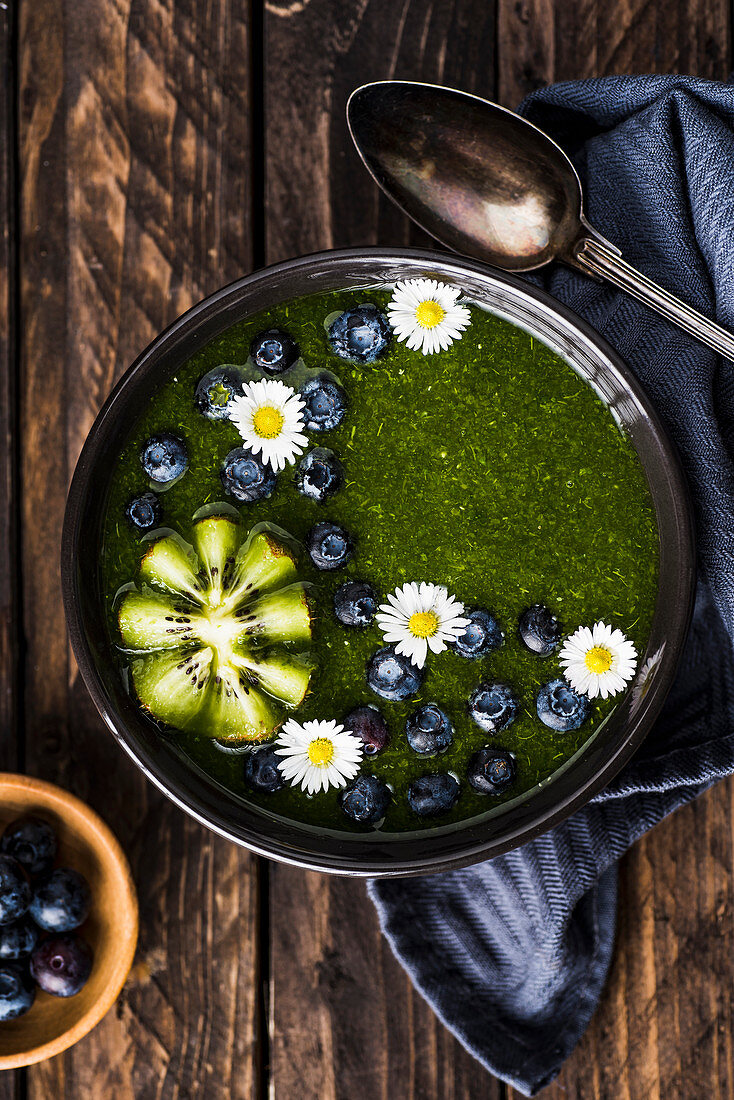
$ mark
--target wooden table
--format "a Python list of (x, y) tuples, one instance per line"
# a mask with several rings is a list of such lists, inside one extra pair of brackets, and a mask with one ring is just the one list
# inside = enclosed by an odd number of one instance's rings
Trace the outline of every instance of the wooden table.
[[(415, 993), (383, 942), (363, 886), (260, 861), (195, 824), (153, 789), (107, 735), (82, 686), (67, 644), (59, 582), (59, 539), (67, 485), (84, 437), (113, 382), (149, 340), (193, 302), (258, 265), (329, 246), (416, 243), (420, 238), (377, 192), (351, 150), (344, 123), (344, 99), (357, 82), (394, 76), (444, 82), (515, 105), (526, 92), (552, 80), (630, 71), (685, 72), (724, 80), (732, 67), (730, 0), (145, 0), (2, 0), (0, 38), (4, 61), (0, 185), (7, 213), (0, 249), (0, 763), (57, 781), (91, 802), (115, 829), (132, 861), (141, 902), (141, 937), (136, 964), (117, 1006), (94, 1032), (63, 1057), (0, 1079), (0, 1100), (251, 1100), (275, 1095), (276, 1100), (497, 1100), (515, 1095), (474, 1063)], [(619, 940), (610, 982), (594, 1022), (546, 1099), (662, 1100), (734, 1097), (732, 1005), (734, 912), (732, 784), (720, 786), (661, 825), (629, 854), (622, 867)]]

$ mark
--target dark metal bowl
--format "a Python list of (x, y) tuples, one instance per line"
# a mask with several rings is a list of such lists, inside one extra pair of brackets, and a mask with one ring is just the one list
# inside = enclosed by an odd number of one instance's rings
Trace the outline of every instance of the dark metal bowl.
[[(647, 397), (620, 358), (586, 323), (561, 304), (520, 280), (471, 262), (432, 251), (359, 249), (329, 252), (292, 260), (257, 272), (226, 287), (188, 311), (146, 349), (113, 390), (92, 427), (76, 468), (67, 503), (62, 550), (63, 594), (72, 644), (86, 686), (111, 732), (151, 780), (184, 810), (216, 831), (264, 856), (323, 871), (370, 876), (423, 874), (464, 865), (501, 854), (550, 828), (590, 799), (611, 780), (645, 738), (670, 687), (689, 623), (694, 585), (694, 554), (690, 505), (676, 455)], [(163, 738), (125, 689), (106, 628), (103, 600), (97, 579), (102, 519), (113, 461), (150, 396), (185, 360), (235, 322), (287, 298), (348, 287), (367, 286), (411, 277), (432, 277), (460, 284), (466, 293), (530, 331), (565, 356), (606, 401), (631, 438), (646, 474), (657, 516), (660, 546), (659, 586), (651, 636), (636, 681), (612, 715), (565, 766), (537, 788), (470, 821), (419, 832), (383, 836), (342, 833), (282, 819), (227, 792)], [(652, 666), (643, 684), (644, 665)]]

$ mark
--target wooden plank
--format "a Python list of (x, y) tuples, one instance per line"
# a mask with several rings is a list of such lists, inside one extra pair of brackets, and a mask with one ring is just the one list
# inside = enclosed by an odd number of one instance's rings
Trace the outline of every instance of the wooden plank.
[[(412, 243), (422, 239), (379, 194), (352, 150), (343, 119), (348, 92), (358, 83), (392, 77), (452, 83), (489, 95), (494, 95), (494, 4), (479, 0), (425, 3), (420, 0), (313, 0), (309, 3), (268, 0), (265, 19), (266, 65), (266, 239), (268, 262), (325, 247)], [(271, 1004), (272, 1091), (277, 1100), (298, 1096), (300, 1100), (440, 1098), (444, 1100), (498, 1100), (503, 1089), (465, 1053), (414, 991), (383, 940), (363, 884), (274, 865), (270, 868)]]
[(196, 825), (151, 788), (101, 727), (67, 649), (59, 586), (59, 541), (67, 483), (85, 434), (111, 383), (153, 336), (193, 301), (251, 266), (251, 219), (246, 189), (250, 166), (248, 0), (179, 0), (175, 3), (121, 0), (36, 0), (22, 4), (20, 16), (22, 219), (22, 434), (24, 610), (27, 639), (25, 707), (28, 769), (76, 790), (108, 819), (131, 858), (141, 901), (141, 941), (135, 966), (118, 1005), (98, 1028), (66, 1055), (28, 1071), (30, 1100), (87, 1096), (117, 1100), (186, 1097), (245, 1100), (259, 1093), (257, 870), (256, 860)]
[[(732, 783), (725, 783), (663, 823), (633, 848), (621, 865), (618, 943), (609, 982), (592, 1025), (555, 1084), (543, 1091), (544, 1099), (685, 1100), (733, 1097), (730, 992), (734, 975), (729, 951), (732, 934)], [(499, 93), (501, 101), (512, 106), (532, 89), (551, 81), (627, 72), (682, 72), (726, 80), (731, 66), (730, 37), (731, 18), (729, 0), (621, 0), (613, 5), (590, 0), (499, 0)]]
[[(16, 324), (15, 312), (17, 299), (16, 238), (16, 204), (17, 182), (15, 178), (16, 133), (15, 114), (17, 75), (14, 51), (15, 10), (5, 4), (0, 10), (0, 62), (2, 66), (2, 106), (0, 110), (0, 209), (3, 213), (0, 228), (0, 770), (15, 771), (19, 765), (19, 652), (22, 629), (17, 591), (18, 573), (17, 537), (18, 488), (16, 454), (16, 393), (17, 389)], [(0, 1100), (20, 1100), (23, 1075), (18, 1070), (0, 1074)]]
[(614, 4), (599, 0), (498, 0), (498, 99), (512, 108), (528, 93), (550, 82), (629, 72), (686, 73), (726, 81), (730, 70), (730, 5), (728, 0), (615, 0)]

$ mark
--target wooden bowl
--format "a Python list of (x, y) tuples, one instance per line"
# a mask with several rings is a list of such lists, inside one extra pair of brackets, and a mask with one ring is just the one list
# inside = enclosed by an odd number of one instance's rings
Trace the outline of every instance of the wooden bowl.
[(0, 832), (10, 822), (23, 814), (32, 813), (45, 818), (56, 830), (59, 842), (56, 866), (69, 866), (85, 875), (92, 891), (92, 910), (81, 932), (95, 953), (91, 976), (82, 990), (71, 998), (57, 998), (38, 990), (34, 1004), (28, 1013), (16, 1019), (0, 1023), (0, 1071), (27, 1066), (61, 1053), (87, 1034), (102, 1018), (115, 1001), (129, 973), (136, 946), (138, 930), (138, 910), (136, 894), (128, 863), (117, 840), (99, 816), (73, 795), (47, 782), (20, 775), (0, 773)]

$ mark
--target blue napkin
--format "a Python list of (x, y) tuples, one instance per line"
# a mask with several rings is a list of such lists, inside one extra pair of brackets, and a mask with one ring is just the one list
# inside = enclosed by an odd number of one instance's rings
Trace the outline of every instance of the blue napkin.
[[(423, 878), (369, 883), (384, 933), (415, 984), (445, 1024), (486, 1068), (529, 1096), (553, 1079), (588, 1025), (605, 982), (614, 943), (618, 859), (633, 842), (665, 816), (734, 770), (734, 368), (632, 299), (558, 266), (537, 282), (589, 320), (615, 346), (641, 379), (678, 446), (695, 501), (698, 548), (698, 593), (692, 629), (674, 688), (655, 728), (635, 758), (613, 784), (565, 823), (517, 851), (470, 869)], [(734, 331), (734, 86), (694, 79), (653, 76), (611, 78), (552, 86), (526, 99), (521, 111), (557, 140), (573, 159), (584, 183), (589, 222), (621, 248), (627, 260), (709, 316)]]

